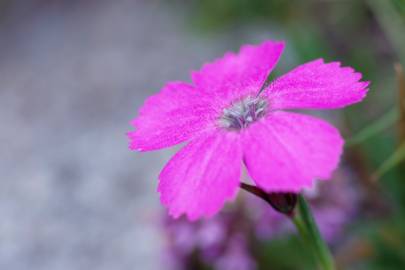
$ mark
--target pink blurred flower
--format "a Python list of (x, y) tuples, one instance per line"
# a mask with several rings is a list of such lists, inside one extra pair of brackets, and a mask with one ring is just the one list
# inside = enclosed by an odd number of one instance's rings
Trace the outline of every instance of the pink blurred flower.
[[(357, 212), (359, 203), (358, 196), (358, 191), (355, 187), (351, 173), (348, 167), (337, 171), (334, 175), (332, 183), (318, 182), (313, 188), (302, 191), (308, 200), (322, 235), (329, 243), (333, 243), (337, 239), (341, 238), (343, 232), (349, 220), (352, 220)], [(268, 203), (254, 197), (250, 195), (245, 201), (249, 210), (248, 217), (254, 229), (257, 239), (270, 239), (294, 232), (295, 228), (289, 219), (275, 211), (270, 211)]]
[[(190, 261), (198, 265), (207, 265), (209, 269), (223, 270), (228, 269), (246, 269), (251, 270), (258, 269), (257, 264), (261, 263), (257, 250), (264, 243), (277, 239), (286, 239), (295, 232), (292, 222), (283, 215), (276, 211), (265, 201), (248, 193), (243, 193), (239, 198), (239, 202), (234, 204), (229, 208), (210, 219), (200, 220), (196, 222), (190, 222), (184, 218), (172, 219), (165, 212), (162, 217), (163, 221), (162, 231), (167, 241), (164, 246), (163, 263), (167, 269), (199, 269), (199, 267), (190, 267)], [(318, 182), (314, 189), (303, 191), (310, 205), (323, 237), (333, 246), (337, 246), (351, 235), (349, 231), (358, 213), (359, 207), (359, 191), (356, 187), (354, 178), (350, 168), (342, 166), (334, 175), (332, 183)], [(284, 260), (289, 260), (288, 255)]]
[(199, 269), (203, 265), (209, 266), (218, 270), (234, 270), (238, 269), (243, 270), (255, 270), (255, 260), (248, 244), (250, 235), (248, 232), (251, 228), (250, 220), (244, 220), (241, 208), (234, 208), (229, 212), (223, 212), (211, 219), (190, 222), (184, 218), (174, 219), (164, 214), (162, 228), (165, 236), (166, 242), (162, 259), (162, 263), (169, 269)]
[(225, 253), (215, 261), (215, 265), (214, 269), (221, 270), (252, 270), (256, 269), (256, 265), (255, 261), (251, 256), (247, 247), (246, 241), (242, 235), (237, 235), (232, 238)]
[(212, 216), (221, 209), (225, 201), (234, 198), (239, 187), (242, 160), (246, 166), (249, 174), (257, 186), (269, 192), (298, 192), (307, 187), (311, 187), (315, 179), (328, 179), (338, 164), (342, 150), (343, 140), (337, 130), (325, 121), (310, 116), (282, 111), (288, 109), (336, 109), (361, 101), (366, 95), (368, 82), (360, 82), (361, 75), (348, 67), (341, 67), (338, 62), (325, 63), (320, 59), (299, 66), (273, 82), (262, 92), (258, 94), (267, 77), (276, 64), (284, 48), (284, 42), (267, 41), (257, 46), (247, 45), (243, 46), (238, 54), (226, 53), (224, 57), (204, 65), (200, 70), (192, 73), (193, 84), (182, 82), (169, 82), (160, 93), (149, 98), (140, 110), (139, 115), (132, 123), (136, 131), (128, 132), (131, 149), (141, 151), (156, 150), (183, 142), (188, 142), (168, 163), (159, 175), (159, 190), (163, 204), (168, 207), (171, 215), (175, 217), (186, 214), (191, 221), (204, 216)]

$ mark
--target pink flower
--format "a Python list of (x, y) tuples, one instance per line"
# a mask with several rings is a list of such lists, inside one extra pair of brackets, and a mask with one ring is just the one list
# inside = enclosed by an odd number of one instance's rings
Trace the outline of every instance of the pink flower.
[(338, 131), (325, 121), (306, 115), (283, 111), (289, 109), (336, 109), (361, 101), (366, 95), (368, 82), (360, 82), (361, 74), (348, 67), (341, 67), (338, 62), (325, 63), (320, 59), (301, 65), (272, 82), (265, 90), (258, 95), (259, 90), (280, 57), (284, 47), (284, 42), (268, 41), (256, 46), (248, 45), (243, 46), (238, 54), (226, 53), (224, 57), (204, 65), (200, 70), (192, 73), (192, 84), (177, 81), (167, 83), (159, 93), (149, 98), (140, 110), (138, 117), (132, 123), (136, 130), (128, 133), (131, 149), (141, 151), (150, 151), (172, 146), (182, 142), (188, 142), (168, 163), (160, 174), (158, 190), (161, 195), (161, 200), (174, 218), (186, 214), (191, 221), (203, 216), (210, 217), (221, 209), (225, 201), (234, 198), (239, 188), (242, 161), (256, 185), (269, 192), (299, 192), (306, 187), (311, 187), (315, 179), (328, 179), (337, 166), (342, 152), (343, 140)]

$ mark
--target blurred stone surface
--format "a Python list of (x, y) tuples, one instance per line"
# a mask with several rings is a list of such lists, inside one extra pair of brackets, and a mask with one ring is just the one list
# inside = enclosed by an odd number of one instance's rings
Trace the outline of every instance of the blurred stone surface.
[(160, 169), (171, 154), (171, 150), (141, 155), (128, 150), (125, 132), (130, 129), (129, 122), (136, 114), (145, 97), (157, 91), (168, 80), (188, 78), (188, 70), (199, 66), (209, 49), (199, 42), (191, 40), (181, 20), (159, 1), (58, 1), (17, 1), (9, 6), (0, 28), (0, 121), (1, 125), (0, 142), (0, 269), (16, 270), (37, 269), (61, 270), (84, 269), (160, 269), (158, 254), (161, 241), (156, 223), (160, 210), (156, 179)]
[[(140, 154), (128, 151), (125, 133), (131, 128), (129, 123), (146, 97), (155, 92), (168, 80), (188, 80), (189, 70), (198, 68), (204, 61), (221, 55), (226, 48), (235, 48), (246, 40), (233, 38), (231, 34), (224, 38), (205, 38), (192, 34), (179, 4), (176, 9), (164, 1), (119, 0), (115, 1), (27, 1), (15, 0), (1, 6), (0, 35), (0, 178), (0, 269), (17, 270), (35, 269), (54, 270), (93, 269), (103, 270), (146, 269), (161, 269), (159, 255), (162, 238), (159, 233), (159, 197), (156, 191), (158, 173), (174, 150)], [(245, 32), (250, 43), (258, 40), (250, 40), (251, 31), (237, 31), (236, 38)]]

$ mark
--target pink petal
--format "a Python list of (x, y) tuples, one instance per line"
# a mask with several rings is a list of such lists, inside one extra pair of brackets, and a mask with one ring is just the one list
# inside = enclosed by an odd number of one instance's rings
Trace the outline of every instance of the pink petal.
[(159, 185), (158, 190), (161, 194), (161, 200), (163, 204), (169, 208), (170, 214), (176, 218), (185, 213), (191, 221), (203, 216), (210, 217), (219, 211), (222, 207), (225, 201), (234, 197), (238, 189), (240, 178), (240, 172), (242, 156), (242, 152), (238, 134), (234, 132), (227, 132), (219, 130), (209, 134), (201, 135), (201, 137), (192, 141), (177, 153), (168, 163), (159, 176)]
[(299, 66), (273, 82), (266, 91), (266, 93), (270, 100), (273, 109), (331, 109), (344, 107), (351, 104), (359, 102), (366, 96), (367, 88), (369, 83), (360, 81), (362, 74), (355, 72), (351, 67), (341, 67), (339, 62), (324, 63), (322, 59), (318, 59)]
[(246, 45), (241, 48), (239, 54), (228, 52), (223, 57), (205, 65), (198, 71), (192, 73), (192, 77), (194, 82), (198, 88), (205, 92), (214, 93), (219, 96), (232, 98), (249, 92), (257, 92), (264, 82), (269, 74), (276, 64), (281, 55), (284, 48), (284, 43), (277, 41), (266, 41), (259, 45)]
[(207, 128), (212, 121), (216, 112), (212, 107), (208, 97), (201, 94), (189, 84), (181, 82), (170, 82), (157, 94), (148, 98), (140, 110), (137, 118), (131, 122), (136, 130), (128, 133), (130, 140), (130, 148), (134, 150), (143, 151), (154, 150), (174, 145), (189, 139), (201, 131)]
[(259, 186), (270, 192), (298, 192), (307, 187), (311, 187), (314, 180), (319, 178), (324, 179), (330, 178), (333, 171), (337, 166), (342, 152), (343, 140), (337, 130), (325, 121), (309, 116), (287, 112), (277, 111), (246, 129), (242, 135), (244, 159), (249, 174), (256, 183)]

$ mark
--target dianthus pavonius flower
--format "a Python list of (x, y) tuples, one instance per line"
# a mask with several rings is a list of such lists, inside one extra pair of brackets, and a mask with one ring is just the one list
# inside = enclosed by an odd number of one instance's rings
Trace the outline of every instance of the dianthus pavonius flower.
[(137, 117), (132, 123), (136, 130), (128, 133), (131, 149), (141, 151), (155, 150), (186, 142), (185, 146), (170, 160), (159, 175), (158, 191), (161, 195), (161, 202), (168, 208), (171, 215), (176, 218), (185, 213), (190, 220), (212, 216), (221, 209), (225, 201), (233, 199), (237, 193), (240, 182), (242, 165), (244, 164), (250, 177), (258, 187), (267, 192), (290, 192), (297, 193), (312, 185), (316, 179), (325, 180), (330, 178), (339, 161), (344, 141), (336, 128), (323, 120), (310, 116), (288, 111), (292, 109), (337, 109), (359, 102), (364, 98), (367, 92), (368, 82), (361, 81), (361, 74), (348, 67), (341, 67), (339, 62), (325, 63), (321, 58), (299, 66), (262, 88), (279, 59), (284, 48), (284, 42), (267, 41), (256, 46), (248, 45), (243, 46), (238, 54), (228, 52), (223, 57), (205, 65), (198, 71), (192, 72), (192, 83), (177, 81), (167, 83), (160, 92), (146, 100)]

